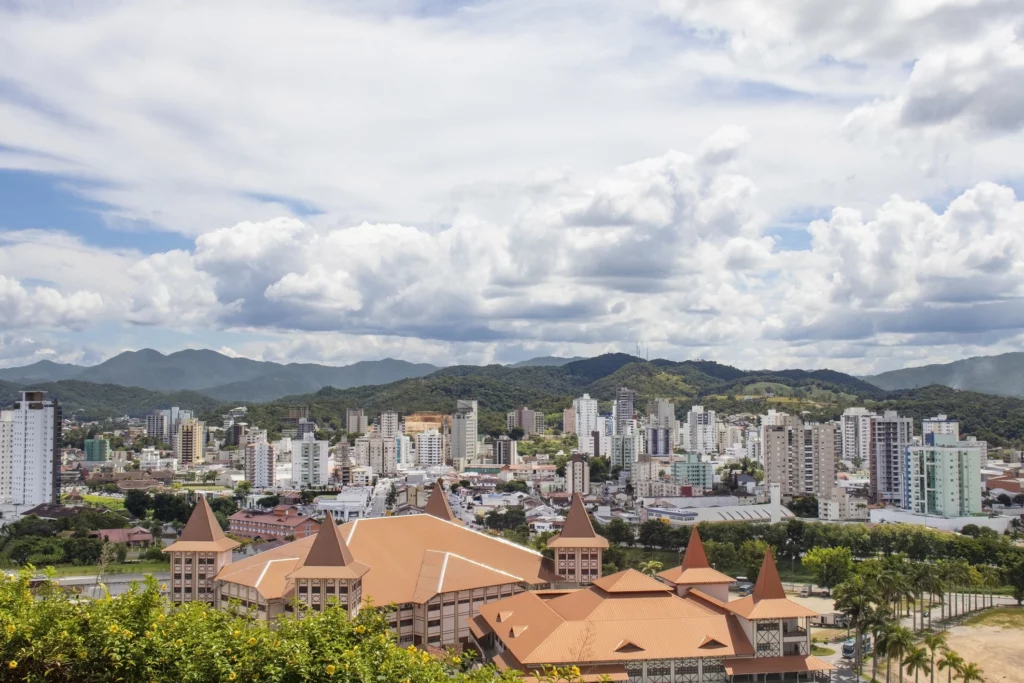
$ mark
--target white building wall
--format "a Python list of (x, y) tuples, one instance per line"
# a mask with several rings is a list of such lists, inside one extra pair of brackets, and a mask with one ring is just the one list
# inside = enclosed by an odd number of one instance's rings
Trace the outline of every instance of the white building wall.
[[(598, 403), (596, 399), (590, 398), (589, 394), (585, 394), (581, 397), (574, 400), (573, 405), (575, 417), (575, 427), (580, 450), (586, 449), (589, 454), (594, 455), (591, 434), (594, 430), (598, 430)], [(604, 434), (604, 429), (602, 424), (600, 431)], [(588, 442), (592, 445), (587, 448)]]
[(444, 464), (443, 445), (443, 437), (438, 430), (427, 430), (416, 436), (417, 467), (432, 467)]
[(319, 441), (309, 438), (299, 442), (293, 442), (292, 465), (292, 486), (297, 489), (306, 486), (322, 486), (328, 484), (329, 470), (329, 443), (324, 440)]
[[(22, 397), (13, 410), (13, 428), (11, 438), (11, 503), (15, 505), (34, 506), (39, 504), (56, 502), (60, 474), (59, 470), (60, 424), (60, 407), (56, 401), (40, 398), (40, 394), (33, 392), (22, 392)], [(33, 404), (42, 408), (32, 408)]]
[(246, 456), (246, 479), (254, 489), (275, 487), (276, 474), (276, 454), (274, 446), (265, 440), (247, 444), (245, 448)]
[(0, 504), (10, 504), (12, 495), (12, 468), (13, 450), (14, 412), (9, 411), (0, 411)]

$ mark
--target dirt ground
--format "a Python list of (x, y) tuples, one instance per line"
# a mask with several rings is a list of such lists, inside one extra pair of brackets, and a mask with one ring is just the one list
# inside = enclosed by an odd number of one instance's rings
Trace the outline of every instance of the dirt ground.
[[(947, 639), (950, 647), (968, 661), (975, 662), (982, 668), (984, 679), (989, 682), (1024, 683), (1024, 645), (1022, 641), (1023, 632), (1019, 629), (985, 625), (975, 626), (956, 626), (947, 631)], [(936, 681), (945, 681), (946, 671), (937, 672)]]

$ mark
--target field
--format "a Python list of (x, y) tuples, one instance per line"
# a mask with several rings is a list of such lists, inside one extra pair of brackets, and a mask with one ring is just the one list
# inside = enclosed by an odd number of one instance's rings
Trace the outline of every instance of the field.
[[(989, 682), (1024, 683), (1024, 670), (1021, 666), (1021, 630), (1024, 626), (1024, 610), (1008, 608), (994, 610), (988, 614), (982, 614), (967, 621), (975, 624), (952, 627), (947, 633), (948, 646), (958, 653), (966, 660), (977, 663), (983, 670), (984, 679)], [(1015, 615), (1007, 614), (1016, 611)]]
[(986, 611), (980, 614), (971, 617), (964, 621), (964, 625), (974, 627), (980, 626), (989, 627), (995, 627), (1011, 629), (1024, 629), (1024, 608), (1006, 607), (1002, 607)]
[(105, 496), (84, 494), (82, 497), (85, 502), (95, 505), (100, 505), (113, 510), (124, 509), (124, 499)]

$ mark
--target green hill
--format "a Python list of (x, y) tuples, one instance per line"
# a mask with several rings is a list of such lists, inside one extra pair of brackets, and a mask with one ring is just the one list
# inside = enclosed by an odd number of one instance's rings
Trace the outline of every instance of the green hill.
[(64, 416), (86, 421), (99, 420), (127, 415), (131, 417), (142, 417), (156, 410), (177, 406), (201, 412), (209, 411), (219, 403), (216, 399), (191, 391), (160, 393), (136, 387), (129, 387), (113, 384), (98, 384), (74, 380), (25, 384), (0, 381), (0, 406), (8, 406), (20, 398), (20, 392), (27, 389), (46, 391), (48, 398), (56, 398), (62, 405)]

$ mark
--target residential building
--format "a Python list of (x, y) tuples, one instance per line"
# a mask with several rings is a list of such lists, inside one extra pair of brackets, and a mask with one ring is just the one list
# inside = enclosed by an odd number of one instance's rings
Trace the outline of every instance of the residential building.
[(656, 398), (648, 402), (648, 426), (651, 427), (668, 429), (669, 435), (669, 447), (671, 453), (677, 448), (679, 425), (675, 412), (676, 408), (674, 403), (665, 398)]
[(251, 485), (253, 489), (271, 488), (275, 486), (276, 460), (276, 451), (275, 446), (264, 439), (250, 443), (245, 446), (245, 473), (246, 479)]
[(12, 500), (13, 439), (14, 429), (14, 412), (10, 410), (2, 410), (0, 414), (0, 504), (10, 504)]
[(573, 585), (577, 586), (589, 584), (601, 577), (603, 551), (609, 549), (609, 543), (605, 538), (596, 534), (580, 493), (574, 493), (568, 514), (559, 533), (548, 540), (547, 547), (555, 550), (555, 565), (560, 585)]
[(546, 666), (578, 667), (582, 681), (613, 680), (635, 683), (731, 683), (771, 681), (828, 681), (834, 665), (811, 655), (810, 620), (819, 614), (787, 597), (770, 551), (766, 553), (752, 595), (730, 601), (726, 591), (730, 578), (712, 569), (691, 540), (681, 566), (662, 573), (658, 580), (631, 569), (594, 580), (589, 587), (561, 593), (529, 591), (482, 607), (473, 622), (473, 648), (499, 668), (521, 670), (525, 676), (539, 678)]
[(837, 428), (835, 424), (805, 423), (802, 426), (802, 439), (801, 458), (798, 462), (795, 481), (800, 495), (821, 497), (829, 495), (835, 486), (839, 460), (835, 449)]
[(158, 440), (159, 442), (168, 443), (168, 427), (165, 421), (165, 416), (163, 412), (158, 411), (151, 414), (146, 417), (146, 433), (147, 437)]
[(456, 404), (456, 411), (452, 417), (451, 456), (454, 466), (460, 470), (464, 468), (466, 464), (477, 459), (478, 422), (477, 401), (459, 399)]
[(470, 644), (470, 622), (483, 605), (534, 588), (548, 588), (559, 581), (552, 562), (536, 552), (459, 525), (445, 500), (433, 505), (433, 498), (446, 495), (435, 485), (425, 514), (356, 519), (332, 530), (333, 520), (325, 520), (323, 532), (227, 565), (217, 576), (220, 609), (230, 609), (230, 599), (243, 599), (243, 607), (255, 606), (254, 617), (269, 621), (283, 615), (299, 618), (302, 612), (293, 608), (296, 600), (314, 610), (320, 610), (334, 597), (348, 596), (350, 614), (364, 604), (397, 606), (389, 616), (394, 637), (401, 646), (440, 647)]
[(598, 403), (596, 399), (590, 398), (589, 394), (584, 394), (581, 398), (575, 399), (573, 403), (575, 433), (578, 437), (578, 448), (592, 456), (596, 455), (592, 441), (592, 434), (598, 430)]
[(431, 429), (422, 432), (416, 436), (417, 467), (427, 468), (444, 465), (444, 458), (443, 437), (436, 429)]
[(379, 424), (378, 433), (385, 438), (395, 438), (401, 434), (401, 424), (399, 414), (394, 411), (385, 411), (379, 414), (378, 422)]
[(109, 460), (110, 456), (110, 443), (108, 439), (100, 437), (85, 439), (83, 443), (83, 449), (86, 455), (86, 461), (91, 462), (101, 462)]
[(869, 520), (868, 503), (866, 499), (851, 495), (846, 489), (839, 487), (834, 487), (827, 496), (818, 497), (818, 518), (825, 521), (865, 521)]
[(637, 392), (624, 387), (617, 389), (614, 407), (614, 434), (621, 434), (625, 433), (627, 424), (634, 419), (634, 403)]
[(611, 437), (610, 460), (610, 468), (630, 472), (633, 466), (638, 460), (643, 451), (643, 438), (638, 432), (623, 434), (617, 434)]
[(519, 464), (519, 460), (517, 452), (517, 442), (505, 435), (501, 435), (492, 441), (492, 461), (494, 464), (509, 465), (515, 465)]
[(297, 506), (279, 505), (269, 512), (254, 510), (241, 510), (229, 516), (229, 527), (232, 534), (247, 538), (265, 540), (291, 540), (308, 537), (316, 534), (320, 528), (321, 524), (311, 517), (300, 512)]
[(870, 422), (871, 430), (871, 452), (869, 461), (870, 473), (870, 490), (872, 498), (875, 502), (889, 503), (901, 507), (906, 507), (906, 472), (905, 461), (907, 448), (911, 445), (913, 436), (912, 418), (900, 418), (896, 411), (886, 411), (882, 416), (873, 416)]
[(192, 418), (188, 418), (177, 422), (176, 434), (173, 440), (174, 456), (178, 459), (180, 466), (187, 468), (202, 463), (205, 443), (205, 425), (201, 422)]
[(317, 487), (327, 485), (329, 476), (329, 443), (324, 440), (316, 440), (308, 437), (304, 440), (299, 442), (293, 442), (292, 455), (292, 481), (290, 485), (294, 488)]
[(169, 597), (172, 604), (181, 604), (189, 602), (204, 602), (215, 605), (217, 594), (214, 577), (232, 560), (232, 550), (241, 544), (226, 537), (204, 496), (200, 495), (189, 519), (177, 540), (161, 551), (170, 555), (171, 575)]
[(566, 493), (575, 494), (589, 495), (590, 491), (590, 478), (589, 463), (581, 454), (577, 453), (572, 456), (570, 461), (565, 464)]
[(394, 437), (388, 438), (372, 433), (366, 440), (367, 448), (367, 459), (365, 464), (369, 466), (375, 476), (384, 477), (389, 477), (397, 475), (397, 443)]
[(42, 504), (59, 502), (62, 435), (62, 411), (58, 400), (45, 398), (45, 392), (23, 391), (19, 401), (14, 403), (11, 433), (10, 461), (11, 481), (11, 503), (17, 506), (34, 506)]
[(571, 407), (563, 410), (562, 432), (566, 434), (576, 433), (575, 420), (575, 407)]
[(864, 407), (853, 407), (845, 410), (840, 418), (842, 450), (841, 459), (850, 462), (858, 467), (869, 462), (871, 453), (871, 420), (876, 416)]
[(717, 452), (717, 435), (715, 411), (709, 410), (705, 411), (702, 406), (696, 405), (687, 413), (682, 432), (682, 445), (685, 450), (705, 454)]
[(672, 431), (667, 427), (653, 426), (649, 426), (645, 428), (646, 440), (646, 451), (649, 455), (656, 456), (668, 456), (672, 455), (673, 451), (672, 447), (673, 443), (671, 436)]
[(507, 413), (506, 420), (506, 429), (509, 430), (516, 428), (522, 429), (525, 437), (534, 434), (543, 434), (545, 429), (545, 417), (543, 412), (539, 411), (534, 411), (524, 406), (516, 409)]
[(710, 462), (704, 462), (701, 455), (697, 453), (688, 453), (681, 457), (673, 457), (670, 463), (669, 469), (672, 482), (679, 485), (691, 485), (695, 491), (711, 491), (714, 486), (714, 464)]
[(915, 513), (950, 518), (981, 514), (981, 476), (982, 456), (980, 448), (967, 446), (968, 442), (961, 442), (955, 433), (930, 432), (929, 437), (932, 445), (908, 446), (906, 453), (906, 468), (904, 502), (903, 507)]
[(317, 425), (315, 421), (302, 417), (297, 419), (294, 429), (295, 430), (294, 437), (299, 440), (303, 440), (307, 434), (315, 436), (317, 429)]
[(367, 432), (368, 428), (368, 424), (367, 417), (363, 409), (360, 408), (356, 409), (347, 409), (345, 422), (347, 434), (363, 434)]
[(765, 482), (779, 484), (783, 495), (791, 496), (800, 494), (798, 460), (802, 463), (803, 443), (802, 425), (797, 417), (783, 414), (777, 414), (771, 418), (771, 424), (762, 424), (761, 433)]
[(398, 470), (407, 470), (415, 466), (415, 454), (413, 448), (413, 442), (411, 438), (404, 434), (400, 433), (395, 437), (396, 451), (396, 460)]
[(934, 417), (926, 419), (922, 421), (922, 440), (927, 445), (931, 443), (929, 436), (933, 434), (952, 436), (954, 441), (959, 441), (959, 422), (954, 419), (949, 419), (946, 414), (941, 414)]

